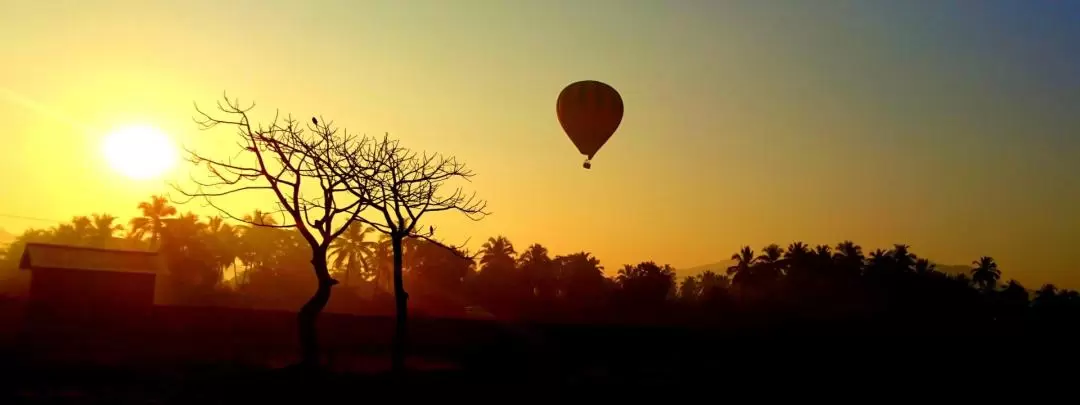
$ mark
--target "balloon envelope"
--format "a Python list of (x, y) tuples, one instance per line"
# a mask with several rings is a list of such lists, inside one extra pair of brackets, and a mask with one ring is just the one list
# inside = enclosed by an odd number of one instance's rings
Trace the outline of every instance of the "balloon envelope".
[(557, 100), (556, 110), (560, 124), (579, 152), (591, 159), (614, 133), (621, 122), (624, 110), (623, 102), (620, 95), (613, 87), (599, 81), (588, 80), (572, 83), (563, 89)]

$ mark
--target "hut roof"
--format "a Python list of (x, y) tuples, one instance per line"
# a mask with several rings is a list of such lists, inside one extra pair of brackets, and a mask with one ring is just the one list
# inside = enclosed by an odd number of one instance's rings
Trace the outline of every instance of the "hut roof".
[(20, 268), (27, 270), (48, 268), (55, 269), (85, 270), (130, 273), (157, 274), (164, 271), (164, 265), (161, 256), (155, 252), (124, 250), (115, 250), (74, 246), (37, 243), (27, 243), (20, 261)]

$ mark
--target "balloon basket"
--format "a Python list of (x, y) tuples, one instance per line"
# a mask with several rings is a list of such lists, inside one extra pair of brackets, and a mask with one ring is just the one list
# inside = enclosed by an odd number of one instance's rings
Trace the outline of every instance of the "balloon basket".
[(591, 169), (591, 164), (590, 160), (586, 160), (583, 164), (583, 168), (587, 169)]

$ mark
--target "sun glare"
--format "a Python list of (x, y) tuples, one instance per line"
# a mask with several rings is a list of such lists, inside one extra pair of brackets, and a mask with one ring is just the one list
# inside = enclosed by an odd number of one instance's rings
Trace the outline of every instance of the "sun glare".
[(177, 148), (169, 137), (158, 129), (147, 126), (130, 126), (118, 130), (108, 135), (103, 144), (104, 157), (112, 169), (127, 177), (137, 180), (144, 180), (158, 178), (173, 167), (178, 159)]

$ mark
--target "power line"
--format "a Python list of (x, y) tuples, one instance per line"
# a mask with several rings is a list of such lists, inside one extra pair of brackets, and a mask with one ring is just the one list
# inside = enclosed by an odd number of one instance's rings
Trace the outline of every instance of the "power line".
[(63, 223), (67, 221), (34, 217), (17, 215), (13, 215), (0, 213), (0, 217), (5, 218), (17, 219), (26, 220), (59, 223)]

